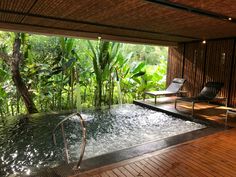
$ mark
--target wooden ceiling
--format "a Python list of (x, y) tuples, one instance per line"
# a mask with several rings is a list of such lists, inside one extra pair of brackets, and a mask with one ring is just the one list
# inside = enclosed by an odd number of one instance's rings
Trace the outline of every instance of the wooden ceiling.
[[(71, 36), (77, 37), (96, 38), (100, 36), (104, 39), (128, 42), (145, 43), (164, 45), (174, 45), (180, 42), (186, 42), (209, 39), (236, 37), (236, 1), (228, 0), (195, 0), (191, 1), (187, 0), (0, 0), (0, 29), (14, 31), (23, 31), (44, 34), (49, 34)], [(230, 16), (231, 20), (227, 20)]]

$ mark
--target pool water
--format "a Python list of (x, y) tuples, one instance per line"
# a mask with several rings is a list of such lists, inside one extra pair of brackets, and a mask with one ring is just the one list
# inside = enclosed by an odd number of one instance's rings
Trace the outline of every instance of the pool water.
[[(205, 125), (183, 120), (163, 113), (150, 110), (131, 104), (126, 104), (128, 105), (115, 106), (110, 109), (106, 109), (97, 111), (84, 111), (82, 117), (86, 120), (87, 136), (87, 143), (84, 158), (88, 158), (115, 151), (134, 146), (150, 141), (157, 140), (184, 133), (199, 129), (205, 128)], [(64, 158), (63, 151), (63, 143), (60, 128), (56, 132), (56, 138), (58, 143), (55, 147), (52, 140), (52, 131), (56, 124), (67, 115), (46, 115), (44, 116), (38, 116), (28, 119), (21, 119), (13, 118), (0, 120), (0, 176), (7, 176), (10, 174), (28, 174), (37, 169), (47, 166), (55, 166), (62, 162)], [(66, 136), (68, 143), (70, 161), (76, 161), (79, 157), (79, 150), (81, 143), (81, 132), (80, 121), (78, 117), (74, 116), (64, 123)]]

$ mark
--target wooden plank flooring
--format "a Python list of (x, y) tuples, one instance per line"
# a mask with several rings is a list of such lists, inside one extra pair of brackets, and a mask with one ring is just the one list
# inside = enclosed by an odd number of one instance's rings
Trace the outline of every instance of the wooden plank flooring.
[(191, 141), (156, 152), (144, 155), (143, 156), (131, 159), (114, 164), (84, 172), (78, 175), (72, 177), (165, 177), (174, 177), (178, 176), (185, 177), (236, 177), (236, 128), (231, 129)]
[[(226, 114), (227, 109), (231, 109), (228, 107), (205, 103), (196, 103), (195, 106), (195, 115), (196, 117), (210, 120), (220, 123), (224, 124), (225, 120)], [(160, 109), (166, 110), (169, 112), (171, 112), (179, 114), (191, 115), (191, 103), (185, 102), (178, 102), (177, 106), (178, 112), (174, 107), (174, 100), (177, 98), (174, 96), (172, 97), (165, 97), (157, 98), (157, 104), (154, 103), (154, 99), (146, 99), (145, 101), (141, 100), (139, 100), (139, 101), (156, 107)], [(236, 127), (236, 116), (230, 116), (228, 120), (228, 126)]]

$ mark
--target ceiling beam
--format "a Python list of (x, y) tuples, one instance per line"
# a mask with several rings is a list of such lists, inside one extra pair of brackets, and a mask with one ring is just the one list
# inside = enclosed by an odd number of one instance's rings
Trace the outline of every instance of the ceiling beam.
[(199, 40), (201, 39), (189, 36), (181, 35), (177, 34), (165, 33), (152, 31), (139, 29), (134, 28), (126, 27), (121, 26), (104, 24), (92, 22), (86, 21), (69, 19), (57, 17), (47, 16), (36, 14), (14, 11), (7, 10), (3, 9), (0, 9), (0, 13), (3, 13), (17, 15), (21, 15), (25, 17), (31, 17), (40, 18), (46, 20), (53, 20), (63, 22), (69, 22), (78, 24), (95, 26), (109, 28), (113, 29), (117, 29), (131, 31), (146, 33), (154, 35), (164, 35), (168, 36), (184, 38), (192, 40)]
[(212, 18), (216, 18), (215, 19), (227, 21), (231, 23), (236, 23), (236, 19), (231, 18), (233, 17), (226, 16), (222, 14), (217, 13), (202, 9), (193, 7), (186, 5), (169, 1), (170, 0), (146, 0), (146, 1), (160, 5), (161, 5), (172, 8), (185, 11), (189, 13), (192, 13), (200, 15), (205, 16)]
[(116, 34), (104, 33), (102, 34), (98, 32), (94, 31), (81, 30), (64, 28), (59, 27), (55, 27), (40, 25), (30, 24), (24, 23), (6, 22), (0, 21), (0, 29), (7, 30), (11, 30), (9, 29), (16, 31), (30, 32), (34, 33), (35, 31), (32, 29), (39, 29), (40, 33), (45, 34), (49, 34), (48, 32), (45, 31), (49, 30), (54, 32), (52, 33), (50, 31), (50, 34), (57, 34), (62, 35), (74, 34), (75, 35), (70, 35), (68, 36), (78, 37), (82, 37), (87, 38), (96, 39), (100, 36), (103, 39), (109, 40), (109, 39), (122, 42), (130, 42), (134, 41), (136, 43), (140, 43), (144, 44), (147, 43), (159, 45), (173, 46), (177, 44), (178, 43), (173, 41), (167, 40), (162, 40), (150, 38), (145, 38), (138, 36), (133, 36)]

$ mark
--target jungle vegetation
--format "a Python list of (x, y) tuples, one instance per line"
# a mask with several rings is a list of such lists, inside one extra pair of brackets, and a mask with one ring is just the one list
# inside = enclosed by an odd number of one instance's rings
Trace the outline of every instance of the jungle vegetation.
[(23, 33), (4, 32), (0, 32), (0, 116), (5, 116), (29, 113), (55, 111), (73, 109), (77, 106), (84, 107), (95, 107), (108, 106), (120, 103), (129, 103), (136, 99), (141, 99), (145, 90), (153, 90), (164, 89), (167, 65), (167, 47), (144, 45), (130, 44), (105, 41), (101, 39), (95, 40), (87, 40), (74, 38), (47, 36)]

